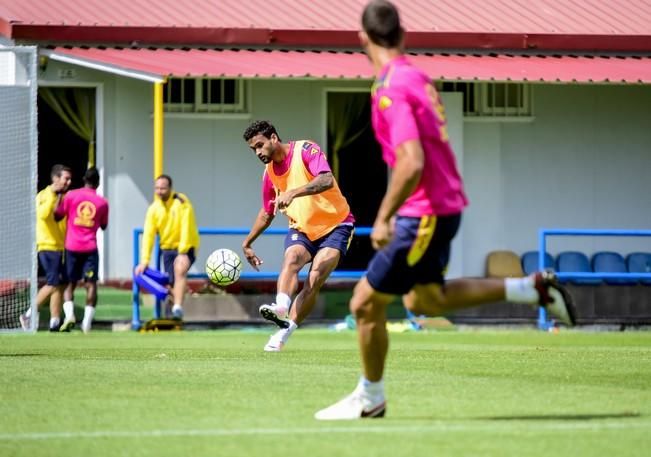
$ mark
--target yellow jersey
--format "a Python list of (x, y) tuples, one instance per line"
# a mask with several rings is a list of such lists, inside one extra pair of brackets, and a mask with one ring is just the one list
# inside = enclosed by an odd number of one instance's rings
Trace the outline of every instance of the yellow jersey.
[(58, 201), (58, 196), (52, 189), (50, 185), (38, 193), (36, 199), (36, 208), (37, 216), (36, 233), (37, 251), (63, 251), (66, 231), (66, 220), (65, 218), (59, 222), (55, 221), (54, 215)]
[(199, 246), (199, 235), (192, 204), (186, 195), (172, 191), (170, 198), (166, 202), (156, 197), (147, 210), (144, 226), (140, 262), (145, 264), (149, 263), (156, 234), (159, 234), (161, 250), (177, 250), (181, 254), (186, 254), (191, 248), (195, 248), (195, 256)]

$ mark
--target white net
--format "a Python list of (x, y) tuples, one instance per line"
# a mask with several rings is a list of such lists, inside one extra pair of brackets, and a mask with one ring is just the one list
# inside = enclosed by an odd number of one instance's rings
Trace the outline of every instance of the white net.
[(35, 237), (35, 204), (37, 172), (37, 146), (36, 101), (37, 82), (36, 69), (36, 47), (0, 47), (0, 158), (0, 181), (3, 185), (3, 197), (0, 201), (0, 331), (20, 329), (19, 315), (29, 308), (36, 294), (37, 267)]

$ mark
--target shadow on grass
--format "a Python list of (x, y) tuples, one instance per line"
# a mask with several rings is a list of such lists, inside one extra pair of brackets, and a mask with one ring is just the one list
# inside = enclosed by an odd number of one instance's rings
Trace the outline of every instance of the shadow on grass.
[(614, 419), (624, 419), (639, 418), (643, 416), (639, 412), (625, 411), (626, 412), (614, 413), (574, 414), (562, 414), (516, 415), (494, 416), (465, 417), (448, 418), (432, 416), (410, 417), (397, 417), (391, 416), (391, 420), (410, 420), (433, 421), (444, 421), (448, 420), (452, 422), (465, 421), (501, 421), (505, 422), (510, 421), (570, 421), (584, 421)]
[(0, 353), (0, 358), (7, 357), (7, 358), (12, 357), (34, 357), (47, 356), (47, 354), (39, 353), (10, 353), (4, 354)]
[(495, 416), (478, 417), (473, 419), (478, 420), (509, 421), (587, 421), (592, 420), (615, 419), (637, 418), (641, 417), (641, 414), (637, 412), (622, 412), (620, 413), (607, 413), (601, 414), (597, 413), (593, 414), (551, 414), (529, 415)]

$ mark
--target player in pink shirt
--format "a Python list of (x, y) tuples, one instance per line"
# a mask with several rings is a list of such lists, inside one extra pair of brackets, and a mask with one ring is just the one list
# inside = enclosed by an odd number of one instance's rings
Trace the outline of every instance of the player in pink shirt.
[[(322, 286), (347, 251), (354, 232), (354, 217), (332, 174), (325, 155), (317, 143), (309, 140), (282, 142), (275, 127), (267, 121), (255, 121), (244, 132), (244, 139), (265, 167), (262, 182), (262, 206), (251, 229), (242, 244), (243, 252), (248, 262), (257, 270), (262, 261), (253, 250), (253, 243), (271, 223), (279, 210), (289, 218), (289, 230), (285, 240), (285, 251), (283, 263), (277, 282), (276, 303), (262, 305), (259, 310), (262, 317), (275, 323), (281, 328), (272, 335), (263, 349), (268, 352), (278, 352), (284, 347), (293, 332), (309, 314), (315, 305), (317, 296)], [(298, 273), (307, 263), (311, 263), (310, 272), (300, 292), (292, 299), (298, 288)]]
[(412, 65), (402, 51), (404, 31), (401, 26), (398, 12), (393, 4), (385, 0), (374, 0), (367, 5), (362, 16), (361, 43), (375, 69), (377, 77), (372, 89), (372, 122), (376, 137), (382, 148), (383, 158), (392, 170), (389, 186), (378, 211), (370, 237), (377, 252), (369, 263), (367, 274), (356, 286), (350, 304), (351, 311), (356, 317), (363, 373), (353, 393), (315, 415), (319, 420), (337, 420), (384, 416), (386, 408), (383, 380), (385, 361), (388, 349), (388, 336), (386, 328), (386, 307), (398, 296), (402, 296), (405, 307), (416, 314), (433, 316), (445, 314), (461, 308), (505, 300), (544, 306), (564, 324), (574, 325), (571, 297), (550, 272), (540, 272), (525, 278), (493, 279), (456, 279), (445, 282), (444, 277), (450, 253), (450, 245), (459, 227), (462, 209), (468, 204), (450, 145), (444, 109), (434, 85), (426, 74)]
[(59, 220), (67, 216), (67, 230), (65, 242), (66, 256), (65, 260), (69, 283), (64, 293), (64, 307), (65, 319), (60, 331), (69, 331), (76, 323), (73, 298), (75, 288), (77, 283), (83, 276), (87, 292), (86, 306), (81, 327), (85, 334), (90, 331), (97, 301), (97, 280), (99, 260), (97, 245), (97, 232), (100, 228), (105, 230), (108, 224), (109, 207), (107, 200), (97, 194), (95, 190), (99, 187), (100, 177), (95, 167), (88, 169), (84, 176), (84, 187), (69, 192), (62, 201), (55, 214), (55, 218)]

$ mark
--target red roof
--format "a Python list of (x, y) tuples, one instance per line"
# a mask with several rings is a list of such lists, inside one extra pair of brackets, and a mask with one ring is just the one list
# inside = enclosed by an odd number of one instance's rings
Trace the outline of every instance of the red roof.
[[(363, 54), (348, 52), (223, 50), (107, 49), (57, 48), (49, 53), (53, 59), (120, 73), (132, 72), (131, 76), (152, 80), (169, 77), (312, 78), (372, 79), (373, 74), (371, 65)], [(617, 83), (651, 83), (651, 57), (600, 57), (495, 55), (439, 54), (432, 55), (418, 54), (409, 57), (435, 80), (527, 81)]]
[[(16, 39), (56, 42), (139, 43), (317, 46), (328, 47), (358, 47), (356, 32), (359, 27), (359, 17), (366, 0), (208, 0), (185, 2), (175, 0), (28, 0), (0, 0), (0, 34)], [(651, 51), (651, 3), (647, 0), (468, 0), (395, 0), (401, 12), (410, 47), (437, 48), (569, 49)]]

